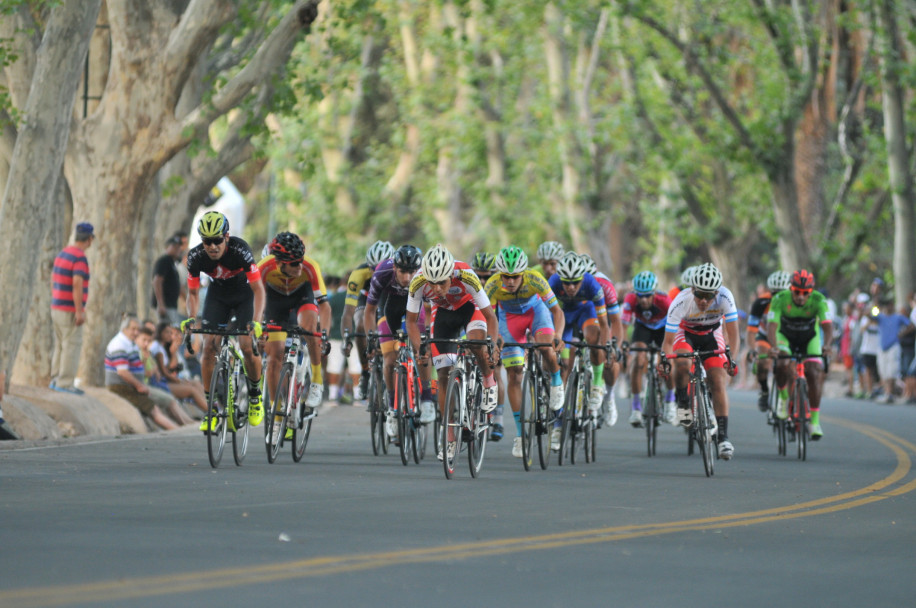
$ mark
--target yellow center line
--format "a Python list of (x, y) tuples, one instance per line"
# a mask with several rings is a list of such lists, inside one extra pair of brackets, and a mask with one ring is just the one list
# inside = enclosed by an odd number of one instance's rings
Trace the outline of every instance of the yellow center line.
[(615, 541), (683, 532), (739, 527), (825, 514), (858, 507), (916, 490), (916, 479), (892, 489), (912, 470), (912, 461), (908, 450), (916, 455), (916, 445), (881, 429), (832, 418), (832, 423), (866, 435), (888, 448), (896, 457), (896, 465), (892, 473), (877, 482), (856, 490), (800, 503), (735, 514), (671, 522), (617, 526), (522, 537), (500, 539), (397, 551), (312, 558), (268, 565), (125, 579), (46, 588), (27, 588), (0, 592), (0, 605), (30, 607), (114, 601), (215, 589), (287, 579), (320, 576), (406, 564), (463, 559)]

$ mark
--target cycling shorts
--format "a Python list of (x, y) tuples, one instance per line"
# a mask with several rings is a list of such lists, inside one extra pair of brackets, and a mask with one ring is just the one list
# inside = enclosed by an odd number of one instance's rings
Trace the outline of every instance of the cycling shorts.
[[(306, 283), (289, 295), (284, 295), (268, 289), (264, 317), (267, 323), (288, 327), (297, 327), (299, 313), (311, 311), (317, 315), (318, 309), (312, 288), (310, 283)], [(287, 332), (277, 332), (268, 333), (268, 342), (285, 341)]]
[(647, 345), (654, 344), (660, 348), (664, 340), (665, 330), (664, 326), (657, 329), (652, 329), (642, 324), (636, 323), (631, 338), (631, 343), (642, 343)]
[(563, 340), (572, 340), (576, 329), (580, 329), (584, 332), (586, 328), (593, 325), (597, 325), (597, 316), (594, 304), (592, 301), (581, 302), (574, 311), (564, 311), (565, 319), (565, 324)]
[(814, 330), (797, 332), (780, 329), (777, 333), (777, 348), (784, 353), (790, 353), (794, 351), (802, 352), (810, 357), (818, 360), (822, 352), (821, 337), (820, 332)]
[[(704, 351), (724, 349), (725, 345), (724, 334), (721, 327), (714, 331), (706, 334), (695, 334), (681, 330), (678, 333), (673, 346), (673, 351)], [(714, 368), (726, 368), (728, 361), (724, 354), (719, 355), (706, 355), (702, 357), (704, 368), (708, 370)]]
[(243, 287), (224, 287), (213, 281), (208, 288), (201, 315), (202, 328), (215, 328), (220, 325), (228, 324), (234, 315), (236, 319), (236, 328), (243, 329), (253, 320), (254, 308), (254, 294), (247, 284)]
[[(475, 330), (487, 331), (486, 319), (473, 301), (469, 301), (455, 310), (435, 306), (432, 311), (431, 334), (433, 338), (446, 339), (457, 339), (463, 334)], [(433, 344), (431, 352), (436, 370), (454, 365), (456, 358), (457, 344)]]
[[(405, 326), (406, 306), (407, 296), (397, 297), (389, 297), (385, 306), (384, 315), (380, 317), (377, 324), (379, 335), (393, 334), (402, 329), (406, 330)], [(379, 341), (382, 354), (393, 352), (397, 349), (397, 343), (395, 339), (391, 337), (380, 337)], [(421, 333), (425, 330), (425, 309), (421, 306), (418, 319)]]
[[(499, 332), (504, 342), (526, 343), (528, 330), (534, 335), (546, 333), (554, 334), (553, 319), (549, 309), (542, 300), (537, 299), (535, 304), (524, 313), (516, 314), (505, 312), (502, 308), (498, 308)], [(519, 347), (504, 347), (501, 352), (501, 359), (505, 368), (524, 365), (524, 351)]]

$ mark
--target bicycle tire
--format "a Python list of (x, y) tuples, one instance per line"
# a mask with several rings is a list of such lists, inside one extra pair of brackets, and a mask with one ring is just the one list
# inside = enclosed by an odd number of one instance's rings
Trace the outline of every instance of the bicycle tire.
[(522, 450), (522, 460), (525, 471), (530, 471), (533, 460), (532, 448), (534, 435), (537, 431), (536, 389), (532, 371), (528, 368), (524, 374), (522, 381), (522, 389), (519, 416), (521, 427), (520, 441)]
[[(411, 442), (413, 459), (415, 464), (419, 464), (425, 456), (428, 425), (420, 423), (416, 403), (411, 418)], [(412, 393), (418, 400), (421, 390), (418, 375), (414, 373), (412, 381)]]
[[(286, 361), (281, 367), (279, 378), (274, 394), (274, 402), (270, 412), (270, 416), (266, 419), (265, 424), (266, 439), (265, 444), (269, 463), (274, 463), (278, 457), (285, 437), (285, 428), (287, 416), (289, 409), (289, 400), (293, 391), (292, 385), (295, 381), (293, 373), (293, 365)], [(282, 421), (284, 427), (276, 438), (272, 432), (274, 421)]]
[[(247, 422), (248, 390), (246, 381), (239, 382), (239, 378), (242, 374), (237, 375), (233, 374), (232, 382), (234, 383), (233, 395), (235, 396), (231, 411), (231, 415), (233, 422), (232, 440), (233, 454), (234, 461), (237, 466), (241, 466), (246, 456), (249, 438), (249, 426)], [(242, 366), (237, 363), (238, 367)]]
[[(310, 413), (308, 417), (303, 416), (305, 406), (303, 396), (300, 392), (298, 396), (299, 401), (295, 406), (301, 409), (300, 417), (297, 424), (293, 425), (293, 437), (291, 447), (293, 461), (297, 463), (301, 461), (306, 450), (314, 415), (314, 413)], [(306, 367), (301, 390), (304, 391), (306, 387), (310, 387), (311, 383), (311, 371)], [(301, 365), (308, 365), (308, 359), (307, 355)]]
[(809, 409), (808, 404), (807, 385), (806, 380), (799, 378), (795, 387), (796, 397), (796, 404), (795, 415), (797, 420), (796, 427), (798, 459), (804, 461), (806, 460), (807, 452), (807, 441), (809, 433), (808, 424)]
[(578, 381), (578, 372), (573, 369), (567, 381), (565, 399), (561, 421), (561, 431), (560, 444), (558, 452), (558, 465), (563, 467), (564, 459), (571, 462), (569, 451), (569, 440), (575, 415)]
[(395, 401), (397, 409), (397, 421), (399, 452), (403, 466), (407, 466), (411, 457), (411, 448), (409, 444), (410, 438), (410, 431), (408, 428), (410, 411), (409, 406), (409, 396), (407, 390), (406, 373), (402, 366), (398, 366), (395, 375)]
[(536, 414), (537, 423), (535, 431), (537, 435), (539, 463), (542, 470), (548, 469), (551, 452), (550, 437), (556, 416), (552, 414), (549, 406), (550, 396), (546, 378), (542, 371), (537, 371), (535, 379), (536, 388), (535, 392), (537, 396), (535, 403), (537, 409)]
[(646, 428), (647, 448), (647, 454), (649, 458), (656, 454), (656, 445), (658, 422), (658, 398), (657, 385), (653, 377), (650, 373), (647, 385), (647, 400), (644, 412), (644, 416)]
[(586, 463), (592, 462), (594, 455), (594, 442), (595, 438), (593, 434), (594, 422), (594, 418), (591, 413), (589, 401), (592, 387), (592, 373), (585, 373), (583, 390), (580, 392), (583, 396), (583, 402), (578, 410), (579, 415), (577, 418), (577, 434), (581, 434), (584, 453)]
[(212, 468), (217, 468), (220, 463), (225, 445), (227, 429), (226, 410), (225, 405), (229, 389), (228, 382), (228, 371), (225, 361), (219, 360), (211, 378), (210, 397), (208, 401), (207, 424), (207, 437), (208, 457)]
[[(460, 417), (462, 405), (462, 379), (455, 369), (450, 372), (446, 389), (446, 408), (441, 427), (441, 437), (440, 442), (443, 455), (442, 461), (446, 478), (451, 479), (454, 474), (456, 461), (460, 452), (462, 429)], [(451, 433), (452, 438), (448, 439)]]
[(714, 440), (711, 435), (712, 424), (709, 418), (709, 409), (710, 405), (708, 402), (709, 396), (707, 387), (703, 384), (697, 392), (696, 415), (694, 422), (694, 426), (698, 444), (700, 448), (706, 476), (710, 477), (714, 475), (714, 457), (712, 452), (714, 443)]
[(479, 372), (473, 376), (477, 381), (471, 391), (468, 400), (468, 418), (470, 425), (470, 434), (468, 438), (468, 460), (471, 476), (476, 479), (480, 473), (486, 450), (489, 432), (488, 415), (482, 411), (483, 387)]
[(370, 372), (370, 377), (367, 389), (367, 401), (370, 417), (370, 435), (373, 454), (377, 457), (381, 451), (380, 439), (378, 429), (381, 424), (381, 418), (378, 406), (378, 400), (377, 396), (378, 388), (376, 380), (376, 375)]

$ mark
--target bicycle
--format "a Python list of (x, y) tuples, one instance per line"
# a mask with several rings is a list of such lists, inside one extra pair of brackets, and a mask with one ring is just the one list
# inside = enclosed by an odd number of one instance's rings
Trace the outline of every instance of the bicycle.
[(467, 443), (468, 460), (471, 477), (477, 478), (481, 469), (487, 443), (489, 427), (489, 415), (482, 410), (483, 389), (482, 375), (474, 355), (469, 348), (473, 346), (486, 346), (492, 354), (492, 342), (489, 337), (484, 340), (430, 338), (425, 343), (431, 344), (457, 344), (456, 358), (448, 377), (446, 395), (445, 414), (442, 419), (440, 444), (443, 456), (442, 460), (446, 478), (451, 479), (454, 473), (456, 461), (461, 450), (461, 443)]
[[(823, 355), (815, 357), (793, 349), (791, 354), (781, 353), (776, 357), (780, 360), (789, 359), (793, 361), (795, 366), (795, 376), (793, 393), (789, 398), (787, 406), (788, 411), (777, 412), (777, 418), (783, 421), (786, 432), (789, 436), (794, 435), (797, 446), (797, 459), (805, 461), (807, 454), (807, 445), (810, 435), (810, 430), (808, 426), (810, 419), (810, 406), (807, 379), (805, 375), (804, 363), (805, 359), (818, 358), (823, 359)], [(785, 447), (781, 455), (787, 455)], [(780, 418), (779, 413), (785, 414)], [(791, 438), (786, 440), (791, 442)]]
[[(317, 415), (317, 410), (313, 409), (306, 414), (304, 404), (311, 382), (311, 373), (308, 343), (302, 339), (302, 336), (320, 337), (324, 355), (330, 349), (326, 329), (319, 333), (297, 328), (287, 328), (277, 325), (265, 325), (265, 331), (281, 331), (287, 333), (286, 344), (278, 382), (274, 392), (273, 404), (268, 421), (265, 425), (265, 444), (269, 463), (275, 462), (284, 443), (287, 428), (293, 430), (292, 445), (292, 457), (294, 462), (300, 462), (304, 454), (310, 434), (312, 422)], [(279, 431), (275, 432), (273, 428), (278, 421), (282, 423)]]
[(779, 393), (774, 372), (771, 381), (769, 395), (767, 415), (767, 423), (772, 426), (773, 431), (777, 438), (777, 450), (779, 455), (786, 456), (787, 452), (788, 434), (788, 423), (786, 419), (779, 416), (778, 412), (780, 407), (779, 402)]
[(710, 390), (708, 384), (707, 375), (703, 362), (703, 357), (725, 354), (731, 366), (731, 359), (729, 346), (721, 349), (703, 351), (677, 352), (667, 356), (666, 363), (670, 366), (668, 359), (686, 358), (692, 360), (689, 374), (688, 395), (693, 418), (693, 422), (688, 430), (688, 454), (692, 454), (694, 442), (699, 447), (702, 455), (705, 473), (707, 477), (714, 476), (714, 461), (718, 456), (718, 448), (716, 440), (717, 427)]
[(395, 370), (394, 399), (398, 430), (399, 448), (402, 464), (407, 467), (411, 455), (416, 465), (424, 458), (427, 444), (427, 425), (420, 423), (420, 401), (421, 391), (419, 373), (411, 344), (405, 330), (399, 330), (393, 335), (398, 341), (398, 351)]
[(551, 432), (558, 415), (549, 408), (549, 379), (544, 369), (540, 348), (554, 348), (551, 343), (527, 342), (525, 343), (503, 343), (503, 347), (517, 347), (531, 352), (526, 355), (523, 371), (521, 400), (519, 416), (521, 427), (521, 442), (523, 455), (522, 459), (525, 470), (529, 471), (533, 462), (532, 449), (535, 437), (537, 436), (538, 456), (541, 469), (546, 470), (549, 464)]
[(587, 463), (594, 462), (596, 458), (597, 420), (590, 410), (588, 402), (594, 380), (592, 366), (583, 354), (589, 349), (600, 349), (609, 354), (612, 349), (616, 351), (616, 340), (614, 346), (592, 344), (582, 341), (565, 341), (565, 345), (576, 350), (569, 365), (571, 370), (567, 380), (565, 402), (562, 413), (560, 448), (558, 452), (558, 464), (562, 467), (566, 455), (570, 464), (575, 464), (577, 445), (581, 437)]
[(631, 352), (647, 352), (646, 389), (646, 400), (643, 411), (644, 423), (647, 440), (647, 451), (648, 457), (656, 456), (657, 436), (657, 431), (664, 418), (664, 395), (662, 389), (662, 383), (657, 371), (657, 355), (662, 352), (659, 346), (653, 343), (646, 347), (640, 347), (628, 346), (623, 350)]
[[(384, 380), (384, 366), (379, 344), (377, 332), (369, 332), (366, 334), (368, 341), (368, 351), (376, 353), (369, 359), (369, 371), (370, 375), (367, 398), (368, 405), (367, 409), (370, 415), (370, 430), (373, 455), (388, 454), (389, 439), (385, 430), (385, 420), (387, 408), (387, 395)], [(360, 337), (358, 334), (350, 337)]]
[[(185, 345), (190, 353), (195, 354), (190, 339), (191, 334), (217, 335), (221, 336), (219, 351), (211, 379), (206, 415), (208, 456), (212, 468), (219, 467), (225, 445), (227, 432), (232, 432), (233, 457), (237, 466), (241, 466), (247, 452), (249, 429), (248, 420), (248, 392), (244, 360), (235, 337), (249, 335), (248, 331), (234, 329), (235, 318), (230, 323), (207, 329), (188, 329), (185, 335)], [(252, 347), (257, 357), (258, 350), (256, 341), (252, 339)]]

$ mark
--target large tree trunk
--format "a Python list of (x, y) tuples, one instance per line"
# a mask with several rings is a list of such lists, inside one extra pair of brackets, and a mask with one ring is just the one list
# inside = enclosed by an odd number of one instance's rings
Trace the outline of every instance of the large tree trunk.
[[(37, 243), (43, 243), (46, 232), (55, 222), (44, 220), (60, 214), (60, 210), (54, 208), (55, 198), (48, 194), (56, 192), (69, 136), (71, 116), (81, 73), (80, 67), (85, 57), (101, 0), (87, 0), (83, 2), (66, 2), (54, 7), (36, 59), (35, 70), (10, 165), (10, 171), (0, 211), (0, 264), (2, 284), (18, 288), (0, 290), (0, 308), (3, 312), (5, 326), (9, 328), (25, 328), (34, 286), (34, 265), (22, 263), (22, 256)], [(22, 331), (4, 331), (0, 336), (0, 369), (9, 374), (17, 354)], [(48, 289), (46, 284), (39, 289)]]

